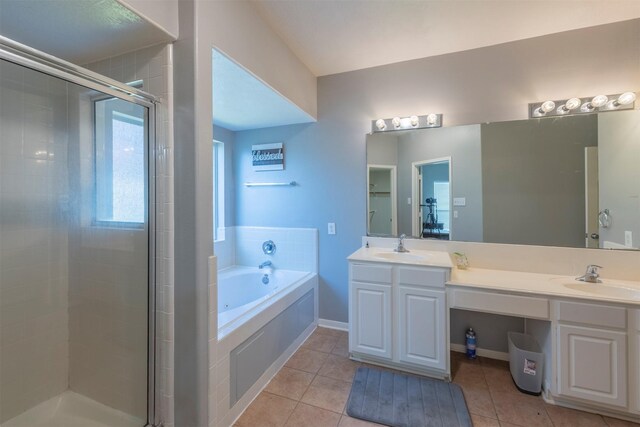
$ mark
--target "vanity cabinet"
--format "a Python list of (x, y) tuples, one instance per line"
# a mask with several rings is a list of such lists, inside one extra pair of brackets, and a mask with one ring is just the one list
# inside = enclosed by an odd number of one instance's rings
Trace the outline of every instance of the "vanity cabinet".
[(381, 263), (364, 263), (350, 262), (350, 304), (349, 308), (350, 340), (350, 354), (356, 359), (441, 377), (448, 377), (448, 330), (446, 302), (445, 283), (448, 278), (448, 269), (409, 266)]
[(627, 356), (628, 352), (627, 313), (624, 307), (572, 302), (558, 302), (558, 308), (557, 345), (558, 377), (558, 394), (565, 397), (582, 399), (597, 403), (624, 408), (628, 408), (628, 379)]
[(635, 375), (632, 376), (635, 378), (635, 389), (632, 389), (635, 394), (633, 409), (638, 414), (640, 414), (640, 310), (634, 310), (629, 312), (632, 320), (632, 325), (631, 332), (632, 336), (635, 340), (635, 343), (630, 352), (631, 355), (636, 357), (631, 357), (632, 365), (632, 369), (635, 369)]

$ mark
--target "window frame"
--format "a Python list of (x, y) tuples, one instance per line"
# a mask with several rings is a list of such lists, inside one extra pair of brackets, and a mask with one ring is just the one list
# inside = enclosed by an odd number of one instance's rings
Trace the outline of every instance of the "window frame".
[[(143, 142), (144, 192), (144, 216), (142, 222), (106, 220), (102, 220), (98, 219), (98, 139), (97, 110), (96, 105), (100, 102), (120, 99), (109, 95), (101, 94), (91, 98), (92, 138), (92, 170), (93, 188), (91, 212), (91, 225), (95, 227), (106, 228), (129, 229), (141, 230), (147, 228), (149, 221), (149, 152), (149, 136), (150, 138), (149, 108), (144, 106), (143, 125), (144, 138)], [(110, 149), (104, 150), (110, 157), (108, 164), (113, 164), (112, 153), (113, 143), (112, 126), (106, 126), (105, 132), (106, 138), (105, 144), (109, 144)], [(108, 109), (108, 118), (105, 116), (105, 123), (112, 123), (115, 109)], [(141, 89), (143, 82), (139, 81), (129, 84), (132, 86)], [(111, 169), (109, 182), (113, 182), (113, 170)]]
[[(225, 212), (225, 143), (219, 140), (213, 139), (212, 149), (213, 171), (213, 221), (213, 243), (222, 242), (226, 239)], [(223, 148), (221, 150), (217, 150), (216, 145)]]

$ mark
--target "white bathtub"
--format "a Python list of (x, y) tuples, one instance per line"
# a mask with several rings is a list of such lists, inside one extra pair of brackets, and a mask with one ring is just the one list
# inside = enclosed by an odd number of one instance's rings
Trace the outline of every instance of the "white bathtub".
[[(226, 329), (226, 333), (230, 332), (229, 326), (236, 327), (252, 314), (258, 311), (264, 306), (269, 305), (269, 301), (275, 299), (308, 280), (312, 276), (310, 272), (276, 269), (259, 269), (254, 267), (234, 266), (220, 271), (218, 275), (218, 330)], [(268, 283), (263, 283), (264, 276), (267, 275)]]

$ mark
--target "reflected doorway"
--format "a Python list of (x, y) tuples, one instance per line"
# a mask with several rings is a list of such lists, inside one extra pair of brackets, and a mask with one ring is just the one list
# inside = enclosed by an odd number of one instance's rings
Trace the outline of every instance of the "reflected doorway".
[(368, 195), (367, 200), (368, 210), (368, 226), (369, 234), (397, 235), (397, 209), (396, 186), (396, 165), (368, 165)]
[(413, 224), (412, 234), (424, 238), (431, 238), (443, 240), (451, 240), (452, 231), (451, 186), (451, 157), (446, 157), (422, 161), (413, 163), (413, 176), (412, 185), (414, 205), (412, 210)]

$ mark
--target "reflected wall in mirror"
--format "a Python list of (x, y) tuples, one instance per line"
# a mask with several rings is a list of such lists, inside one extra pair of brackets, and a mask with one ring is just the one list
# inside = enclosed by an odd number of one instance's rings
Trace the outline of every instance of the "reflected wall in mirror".
[[(394, 235), (403, 233), (417, 237), (479, 242), (618, 249), (637, 249), (640, 245), (640, 162), (640, 111), (631, 110), (587, 115), (513, 121), (367, 135), (367, 161), (369, 166), (380, 165), (396, 168), (397, 180), (389, 191), (389, 198), (394, 191), (397, 197), (387, 205), (397, 208), (397, 227), (375, 228), (369, 218), (369, 234)], [(368, 205), (371, 216), (372, 195), (369, 191)]]

